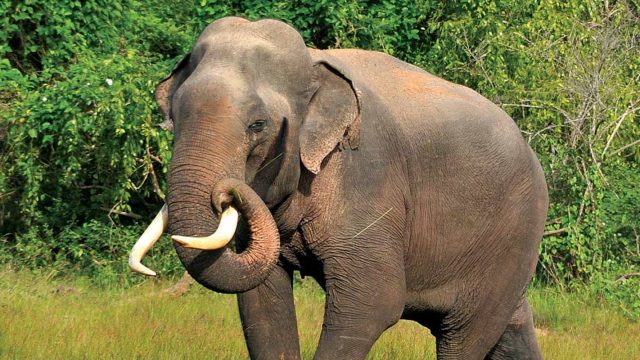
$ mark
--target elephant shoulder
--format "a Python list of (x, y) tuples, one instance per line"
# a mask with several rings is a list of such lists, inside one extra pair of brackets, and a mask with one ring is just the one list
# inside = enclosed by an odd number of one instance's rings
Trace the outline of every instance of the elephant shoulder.
[(425, 139), (437, 136), (447, 137), (447, 142), (454, 142), (463, 138), (468, 144), (470, 139), (476, 139), (482, 142), (507, 144), (523, 147), (523, 139), (514, 121), (499, 107), (475, 91), (465, 86), (453, 83), (432, 74), (416, 66), (404, 62), (392, 56), (380, 52), (355, 49), (321, 50), (324, 56), (330, 56), (339, 60), (344, 67), (348, 68), (353, 81), (362, 90), (363, 124), (372, 125), (371, 121), (383, 121), (387, 127), (392, 126), (404, 137), (420, 137)]
[(414, 65), (407, 63), (387, 54), (381, 52), (357, 49), (333, 49), (320, 51), (326, 56), (330, 56), (339, 60), (349, 70), (355, 81), (362, 87), (370, 88), (371, 92), (384, 101), (391, 107), (411, 105), (422, 107), (432, 104), (451, 102), (458, 102), (472, 106), (490, 108), (494, 106), (491, 102), (473, 90), (465, 86), (453, 83), (430, 73)]

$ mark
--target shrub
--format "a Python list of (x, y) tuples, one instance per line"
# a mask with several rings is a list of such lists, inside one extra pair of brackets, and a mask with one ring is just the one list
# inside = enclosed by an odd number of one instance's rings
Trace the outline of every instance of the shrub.
[[(79, 226), (68, 226), (56, 234), (46, 225), (30, 227), (27, 231), (16, 236), (16, 242), (13, 248), (14, 257), (11, 263), (14, 267), (38, 269), (48, 274), (52, 272), (59, 276), (88, 277), (91, 282), (99, 286), (110, 287), (134, 284), (144, 280), (139, 276), (131, 276), (126, 259), (131, 246), (144, 229), (142, 226), (119, 226), (94, 220), (90, 220)], [(172, 249), (172, 242), (166, 236), (161, 238), (144, 261), (164, 278), (173, 278), (183, 273), (183, 269)]]

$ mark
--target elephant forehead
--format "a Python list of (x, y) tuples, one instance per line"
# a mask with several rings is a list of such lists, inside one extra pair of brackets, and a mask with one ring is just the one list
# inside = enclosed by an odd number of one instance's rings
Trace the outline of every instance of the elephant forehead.
[(194, 57), (197, 62), (215, 71), (214, 67), (223, 70), (229, 68), (236, 69), (238, 75), (250, 80), (257, 80), (266, 81), (271, 84), (286, 85), (293, 87), (306, 86), (311, 79), (311, 60), (306, 53), (296, 52), (286, 48), (280, 48), (273, 44), (260, 39), (232, 39), (217, 37), (206, 43), (200, 44), (194, 49)]
[(193, 119), (199, 119), (203, 120), (210, 119), (214, 122), (222, 121), (227, 122), (242, 122), (259, 118), (269, 117), (269, 110), (276, 111), (281, 115), (291, 113), (291, 108), (286, 96), (264, 86), (252, 87), (233, 72), (211, 74), (203, 71), (199, 73), (192, 74), (176, 92), (173, 101), (174, 113), (178, 122)]
[[(241, 18), (233, 17), (227, 17), (216, 21), (209, 25), (199, 37), (196, 43), (207, 42), (213, 38), (229, 36), (235, 40), (245, 40), (250, 43), (252, 39), (261, 39), (278, 47), (282, 47), (297, 48), (302, 50), (306, 47), (302, 38), (298, 32), (290, 26), (280, 21), (269, 19), (251, 22)], [(237, 44), (242, 46), (242, 43)]]
[[(311, 57), (299, 34), (289, 27), (277, 21), (270, 21), (260, 27), (248, 26), (262, 23), (240, 23), (241, 26), (233, 31), (227, 27), (213, 31), (209, 31), (198, 40), (192, 52), (192, 57), (199, 66), (204, 65), (208, 68), (235, 68), (238, 74), (250, 82), (262, 85), (267, 84), (278, 87), (280, 91), (290, 90), (295, 93), (306, 92), (310, 86), (312, 78), (312, 62)], [(286, 26), (287, 31), (283, 31), (277, 26), (272, 29), (269, 25), (279, 25)]]
[(214, 83), (203, 81), (192, 81), (183, 85), (176, 94), (174, 102), (174, 113), (178, 122), (193, 118), (196, 119), (203, 119), (208, 118), (214, 115), (218, 117), (223, 116), (227, 117), (236, 115), (238, 107), (228, 88), (213, 85)]

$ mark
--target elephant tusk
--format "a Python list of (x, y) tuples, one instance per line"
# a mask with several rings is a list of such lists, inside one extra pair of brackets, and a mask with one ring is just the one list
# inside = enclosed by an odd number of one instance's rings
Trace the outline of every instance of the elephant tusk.
[(155, 276), (157, 273), (150, 269), (141, 263), (142, 259), (158, 240), (166, 228), (168, 223), (168, 214), (167, 205), (165, 204), (135, 244), (130, 253), (128, 263), (132, 270), (149, 276)]
[(239, 215), (237, 210), (233, 207), (229, 205), (223, 212), (220, 218), (220, 222), (217, 230), (211, 235), (204, 237), (192, 237), (176, 235), (172, 235), (172, 239), (184, 246), (190, 248), (205, 250), (214, 250), (222, 248), (229, 243), (235, 233), (238, 222)]

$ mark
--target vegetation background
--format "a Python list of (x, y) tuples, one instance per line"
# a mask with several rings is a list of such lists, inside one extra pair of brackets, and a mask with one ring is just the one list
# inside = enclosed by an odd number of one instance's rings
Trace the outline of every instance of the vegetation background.
[[(552, 200), (535, 283), (581, 293), (616, 307), (627, 319), (640, 319), (640, 84), (640, 1), (546, 0), (385, 0), (381, 1), (325, 0), (228, 1), (214, 0), (85, 0), (0, 0), (0, 124), (0, 265), (44, 273), (50, 278), (72, 274), (102, 288), (129, 286), (144, 280), (129, 273), (125, 260), (131, 245), (163, 202), (167, 168), (171, 154), (171, 135), (155, 125), (162, 120), (152, 96), (156, 84), (190, 48), (206, 24), (225, 15), (239, 15), (250, 19), (277, 18), (298, 28), (310, 48), (355, 47), (383, 51), (447, 79), (469, 86), (495, 102), (513, 117), (543, 164)], [(169, 241), (161, 241), (145, 260), (166, 279), (182, 273)]]

